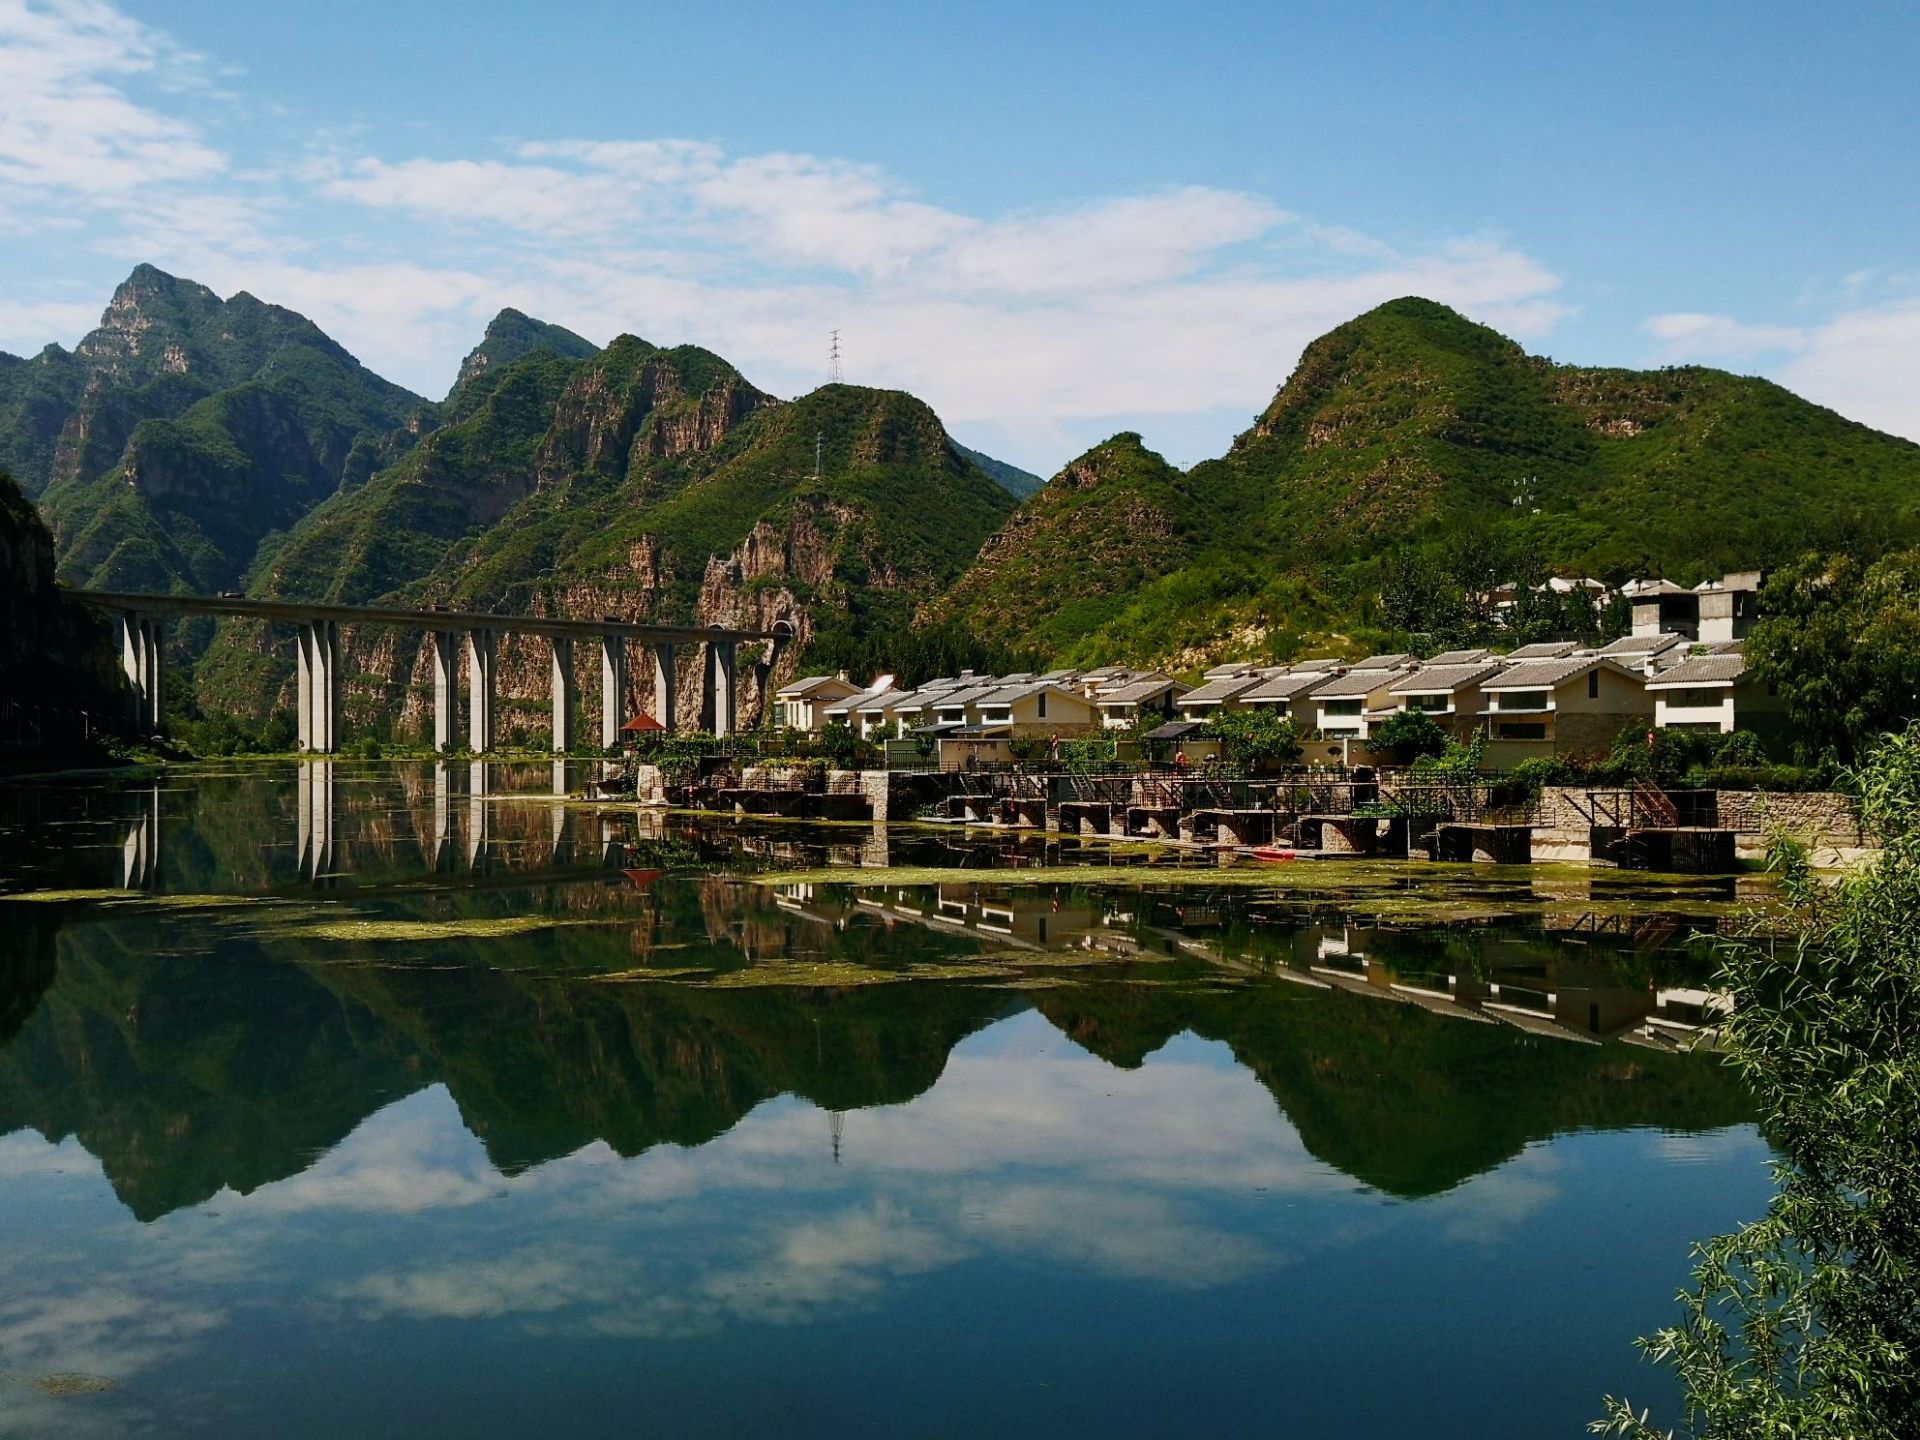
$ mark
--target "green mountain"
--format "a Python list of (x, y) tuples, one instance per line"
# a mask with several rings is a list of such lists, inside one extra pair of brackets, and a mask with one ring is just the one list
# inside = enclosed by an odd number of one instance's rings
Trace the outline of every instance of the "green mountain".
[[(0, 470), (0, 758), (13, 744), (26, 745), (36, 733), (68, 734), (76, 728), (70, 719), (50, 712), (86, 709), (96, 724), (119, 713), (119, 693), (107, 628), (102, 620), (66, 596), (56, 584), (52, 537), (23, 493), (5, 472)], [(32, 713), (16, 731), (10, 712), (16, 703)]]
[(236, 586), (265, 535), (291, 525), (327, 495), (370, 474), (382, 453), (383, 437), (420, 429), (420, 398), (374, 375), (304, 317), (241, 293), (223, 301), (210, 290), (143, 264), (117, 289), (97, 328), (70, 354), (52, 346), (31, 360), (0, 360), (0, 441), (52, 524), (62, 577), (95, 588), (209, 591)]
[(1040, 476), (957, 443), (955, 447), (963, 457), (971, 461), (986, 473), (1017, 499), (1026, 499), (1045, 483)]
[[(249, 586), (253, 594), (364, 601), (386, 596), (475, 608), (619, 614), (683, 622), (794, 623), (801, 640), (902, 626), (957, 578), (1013, 507), (1012, 497), (954, 446), (934, 412), (906, 394), (836, 384), (784, 403), (755, 388), (722, 358), (691, 345), (667, 349), (626, 335), (584, 358), (541, 352), (475, 367), (448, 399), (449, 422), (360, 489), (336, 496), (263, 551)], [(236, 625), (213, 648), (200, 675), (219, 702), (258, 710), (284, 682), (283, 664), (263, 665), (260, 637)]]
[(482, 378), (494, 375), (533, 354), (544, 353), (571, 360), (588, 358), (598, 352), (597, 346), (563, 327), (529, 317), (516, 309), (505, 308), (489, 323), (482, 340), (463, 361), (447, 402), (452, 407), (460, 393)]
[[(1655, 573), (1688, 583), (1725, 570), (1772, 564), (1807, 549), (1911, 543), (1920, 536), (1920, 446), (1860, 426), (1765, 381), (1694, 367), (1644, 372), (1558, 365), (1432, 301), (1402, 298), (1367, 313), (1313, 342), (1265, 412), (1223, 458), (1199, 464), (1183, 477), (1138, 457), (1120, 467), (1105, 445), (1076, 461), (1023, 505), (938, 613), (1068, 658), (1170, 659), (1234, 635), (1239, 646), (1285, 650), (1289, 631), (1377, 622), (1376, 600), (1388, 555), (1417, 556), (1443, 566), (1469, 551), (1491, 555), (1510, 571), (1536, 566), (1612, 579)], [(1028, 601), (1029, 592), (1072, 593), (1071, 579), (1088, 598), (1062, 612)], [(1083, 557), (1118, 555), (1127, 579), (1106, 583)], [(1153, 530), (1172, 536), (1156, 557)], [(1107, 478), (1087, 494), (1089, 468)]]

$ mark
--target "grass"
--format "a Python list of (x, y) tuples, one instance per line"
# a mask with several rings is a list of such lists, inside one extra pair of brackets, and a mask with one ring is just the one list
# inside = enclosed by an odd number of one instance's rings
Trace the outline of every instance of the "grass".
[(618, 923), (611, 919), (574, 920), (535, 916), (519, 916), (436, 921), (413, 920), (331, 919), (276, 928), (268, 938), (370, 943), (409, 941), (504, 938), (553, 929)]

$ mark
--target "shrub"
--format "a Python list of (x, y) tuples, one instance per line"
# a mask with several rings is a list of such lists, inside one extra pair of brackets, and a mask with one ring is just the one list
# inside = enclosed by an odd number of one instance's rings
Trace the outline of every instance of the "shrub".
[(1575, 784), (1580, 778), (1579, 773), (1571, 762), (1558, 756), (1541, 756), (1522, 761), (1511, 770), (1509, 778), (1515, 788), (1529, 799), (1537, 798), (1545, 787)]
[(1735, 730), (1722, 737), (1713, 752), (1713, 764), (1718, 767), (1758, 767), (1768, 765), (1770, 757), (1759, 737), (1751, 731)]
[(1221, 742), (1224, 755), (1229, 762), (1250, 768), (1285, 765), (1298, 761), (1302, 747), (1296, 727), (1291, 719), (1264, 708), (1216, 712), (1206, 723), (1205, 734)]
[(1449, 742), (1448, 730), (1425, 711), (1406, 710), (1396, 712), (1371, 728), (1370, 741), (1374, 746), (1391, 750), (1402, 763), (1408, 763), (1423, 757), (1437, 757), (1444, 753)]

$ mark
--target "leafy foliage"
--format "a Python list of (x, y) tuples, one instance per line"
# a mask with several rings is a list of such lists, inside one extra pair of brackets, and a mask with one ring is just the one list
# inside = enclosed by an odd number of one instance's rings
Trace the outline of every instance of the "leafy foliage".
[(1223, 755), (1230, 763), (1251, 768), (1282, 766), (1298, 761), (1303, 749), (1294, 721), (1269, 707), (1217, 711), (1207, 720), (1204, 734), (1221, 742)]
[(1756, 675), (1778, 688), (1803, 747), (1816, 754), (1829, 749), (1843, 759), (1856, 758), (1878, 735), (1903, 725), (1920, 712), (1920, 547), (1888, 554), (1870, 564), (1853, 555), (1809, 556), (1770, 575), (1760, 596), (1761, 616), (1747, 642), (1745, 654)]
[(1436, 757), (1444, 753), (1449, 742), (1449, 732), (1427, 712), (1416, 710), (1396, 711), (1371, 728), (1370, 740), (1374, 745), (1392, 750), (1403, 762), (1425, 757)]
[[(1675, 1368), (1687, 1390), (1687, 1434), (1700, 1437), (1768, 1436), (1808, 1440), (1888, 1440), (1920, 1433), (1920, 1134), (1920, 1077), (1914, 1048), (1920, 1039), (1920, 943), (1912, 919), (1920, 910), (1920, 723), (1882, 744), (1857, 777), (1866, 828), (1882, 848), (1877, 859), (1831, 886), (1811, 874), (1804, 852), (1783, 841), (1774, 856), (1794, 924), (1791, 944), (1754, 935), (1723, 946), (1721, 984), (1734, 1003), (1720, 1040), (1761, 1104), (1765, 1128), (1779, 1150), (1776, 1195), (1764, 1218), (1700, 1246), (1681, 1321), (1642, 1342), (1647, 1354)], [(1661, 1433), (1623, 1400), (1610, 1399), (1595, 1432), (1647, 1440)]]

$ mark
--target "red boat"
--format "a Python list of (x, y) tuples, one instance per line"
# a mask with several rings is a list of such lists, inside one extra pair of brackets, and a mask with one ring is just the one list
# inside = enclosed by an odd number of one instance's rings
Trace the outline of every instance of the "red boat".
[(1275, 863), (1295, 861), (1301, 857), (1295, 849), (1272, 847), (1252, 847), (1246, 852), (1251, 858), (1264, 863)]

